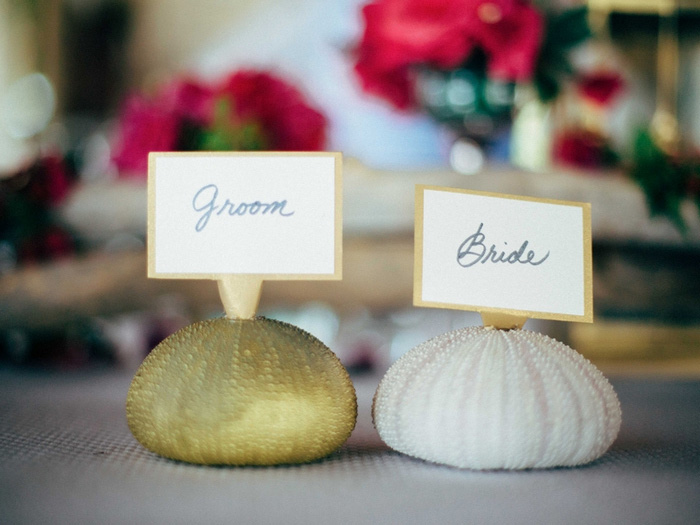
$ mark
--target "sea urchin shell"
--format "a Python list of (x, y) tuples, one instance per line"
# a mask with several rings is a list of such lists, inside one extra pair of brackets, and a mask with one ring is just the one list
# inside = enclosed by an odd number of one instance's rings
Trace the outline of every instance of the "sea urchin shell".
[(621, 422), (620, 406), (614, 390), (599, 370), (582, 356), (564, 344), (541, 334), (525, 330), (503, 330), (480, 327), (470, 327), (446, 333), (415, 347), (393, 365), (382, 380), (375, 395), (373, 410), (374, 423), (383, 441), (395, 450), (417, 458), (462, 468), (481, 469), (518, 469), (581, 465), (600, 457), (616, 438)]
[(254, 319), (214, 319), (187, 326), (161, 342), (144, 361), (134, 377), (127, 396), (127, 422), (135, 438), (148, 449), (168, 458), (203, 464), (263, 465), (307, 462), (323, 457), (337, 448), (347, 439), (355, 424), (357, 409), (355, 392), (347, 372), (338, 359), (324, 344), (310, 334), (290, 324), (258, 317)]

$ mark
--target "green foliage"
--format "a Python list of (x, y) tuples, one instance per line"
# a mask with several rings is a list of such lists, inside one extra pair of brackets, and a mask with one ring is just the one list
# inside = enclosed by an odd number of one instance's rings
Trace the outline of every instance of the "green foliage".
[(545, 19), (545, 33), (535, 69), (534, 82), (539, 98), (544, 102), (550, 102), (559, 95), (562, 78), (573, 74), (574, 70), (569, 58), (569, 54), (572, 49), (590, 37), (591, 33), (587, 20), (587, 7), (578, 7), (558, 13), (548, 13)]
[(264, 149), (264, 142), (260, 126), (252, 122), (241, 122), (232, 110), (232, 103), (226, 96), (216, 101), (215, 106), (215, 115), (213, 125), (203, 131), (199, 149), (207, 151), (258, 151)]
[(700, 210), (700, 195), (697, 191), (700, 186), (700, 162), (696, 159), (668, 155), (656, 143), (648, 130), (641, 130), (635, 138), (633, 163), (630, 175), (640, 186), (645, 194), (651, 216), (666, 216), (684, 235), (687, 231), (687, 226), (681, 214), (680, 205), (686, 197), (693, 197)]
[(226, 96), (216, 101), (215, 106), (215, 114), (213, 123), (207, 127), (202, 127), (194, 123), (186, 122), (182, 125), (179, 133), (178, 148), (184, 151), (260, 151), (268, 149), (268, 143), (260, 125), (253, 121), (240, 121), (231, 109), (232, 103)]

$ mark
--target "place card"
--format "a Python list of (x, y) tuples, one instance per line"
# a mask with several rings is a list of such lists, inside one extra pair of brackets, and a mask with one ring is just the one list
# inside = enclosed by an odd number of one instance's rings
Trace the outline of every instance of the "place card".
[(204, 465), (260, 466), (303, 463), (317, 460), (340, 447), (354, 429), (357, 415), (357, 399), (351, 378), (336, 356), (323, 342), (302, 328), (257, 314), (262, 285), (267, 279), (340, 279), (342, 258), (342, 214), (341, 159), (340, 153), (241, 152), (155, 153), (149, 154), (148, 201), (148, 276), (158, 278), (216, 279), (225, 314), (186, 326), (165, 338), (146, 357), (133, 378), (126, 399), (127, 425), (136, 439), (147, 449), (169, 459)]
[(216, 280), (227, 317), (248, 319), (255, 316), (263, 280), (318, 279), (338, 280), (342, 278), (342, 160), (340, 152), (169, 152), (149, 154), (148, 196), (148, 276), (152, 278)]
[(259, 275), (266, 280), (281, 279), (341, 279), (342, 272), (342, 198), (340, 153), (235, 152), (219, 153), (151, 153), (149, 157), (148, 276), (153, 278), (216, 279), (229, 274)]
[(526, 318), (566, 320), (589, 322), (593, 321), (590, 204), (417, 185), (415, 196), (415, 214), (414, 305), (480, 311), (485, 319), (522, 319), (520, 327)]

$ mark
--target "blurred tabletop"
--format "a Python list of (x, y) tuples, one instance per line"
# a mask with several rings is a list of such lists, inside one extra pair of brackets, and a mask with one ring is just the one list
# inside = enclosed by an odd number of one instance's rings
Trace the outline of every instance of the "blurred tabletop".
[(132, 437), (126, 425), (124, 404), (132, 372), (112, 369), (58, 372), (4, 368), (0, 370), (0, 522), (9, 524), (142, 523), (265, 523), (307, 524), (320, 523), (422, 524), (508, 523), (547, 524), (551, 523), (680, 524), (700, 523), (700, 381), (638, 378), (611, 378), (622, 404), (623, 422), (620, 435), (608, 454), (585, 467), (519, 471), (469, 471), (431, 464), (393, 452), (382, 443), (371, 424), (370, 405), (379, 377), (372, 374), (352, 376), (358, 393), (359, 419), (351, 438), (339, 451), (320, 461), (308, 465), (269, 467), (204, 467), (163, 459), (142, 448)]

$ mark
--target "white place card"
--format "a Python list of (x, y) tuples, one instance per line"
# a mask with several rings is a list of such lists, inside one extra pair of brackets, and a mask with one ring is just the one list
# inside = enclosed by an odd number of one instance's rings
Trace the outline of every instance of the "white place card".
[(530, 198), (419, 185), (416, 190), (414, 305), (422, 306), (461, 309), (534, 318), (593, 322), (590, 204)]
[(149, 277), (164, 278), (218, 279), (231, 274), (256, 275), (263, 279), (340, 279), (342, 275), (342, 209), (341, 154), (331, 152), (296, 153), (280, 152), (237, 152), (215, 153), (196, 152), (192, 153), (151, 153), (149, 157), (148, 191), (149, 195), (148, 230)]

